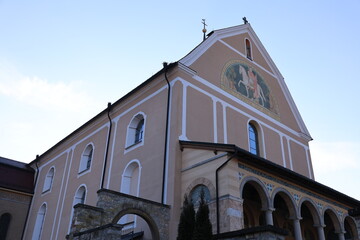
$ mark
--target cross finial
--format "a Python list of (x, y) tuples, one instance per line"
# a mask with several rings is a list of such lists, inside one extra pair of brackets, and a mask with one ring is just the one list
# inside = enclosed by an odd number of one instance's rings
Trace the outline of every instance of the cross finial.
[(207, 35), (205, 35), (207, 30), (206, 29), (207, 24), (204, 22), (207, 20), (203, 19), (202, 18), (202, 23), (204, 26), (203, 31), (202, 29), (203, 33), (203, 40), (205, 40), (206, 36)]
[(248, 23), (248, 19), (247, 21), (246, 17), (241, 18), (243, 19), (245, 25), (246, 24)]

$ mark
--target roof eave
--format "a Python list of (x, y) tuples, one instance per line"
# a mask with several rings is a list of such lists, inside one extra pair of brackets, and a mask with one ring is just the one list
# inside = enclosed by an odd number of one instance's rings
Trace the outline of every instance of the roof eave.
[[(41, 158), (49, 153), (57, 147), (62, 144), (82, 130), (94, 122), (98, 119), (105, 116), (106, 117), (107, 112), (107, 108), (105, 108), (105, 109), (81, 126), (64, 138), (42, 154), (37, 158), (32, 161), (28, 164), (31, 167), (36, 161), (40, 161)], [(145, 81), (143, 82), (131, 91), (119, 99), (114, 103), (113, 102), (112, 107), (115, 107), (120, 104), (148, 84), (165, 72), (165, 67), (164, 67)], [(178, 65), (178, 62), (174, 62), (167, 65), (167, 71), (171, 70), (172, 69)]]
[(260, 169), (268, 173), (281, 176), (283, 179), (293, 183), (304, 185), (309, 190), (319, 193), (324, 196), (340, 201), (344, 204), (352, 207), (350, 208), (360, 207), (360, 201), (357, 200), (340, 192), (300, 174), (284, 167), (274, 163), (268, 160), (255, 155), (233, 144), (223, 144), (204, 142), (184, 141), (180, 140), (181, 149), (182, 148), (205, 149), (215, 151), (224, 151), (234, 153), (235, 151), (238, 160), (249, 165)]

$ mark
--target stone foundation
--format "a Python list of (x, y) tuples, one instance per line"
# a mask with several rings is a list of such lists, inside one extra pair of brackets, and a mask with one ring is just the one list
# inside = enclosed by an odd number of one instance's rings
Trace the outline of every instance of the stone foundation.
[(213, 237), (216, 240), (269, 240), (284, 240), (288, 233), (286, 230), (277, 228), (273, 226), (269, 225), (265, 225), (267, 226), (262, 226), (250, 228), (245, 229), (231, 232), (222, 233)]
[[(244, 225), (243, 216), (243, 200), (237, 198), (230, 195), (228, 195), (220, 197), (219, 202), (220, 209), (219, 213), (220, 217), (220, 233), (227, 232), (235, 231), (238, 230), (243, 229)], [(214, 222), (216, 223), (216, 217)], [(216, 204), (214, 207), (216, 208)], [(216, 227), (215, 225), (215, 229), (216, 231)]]

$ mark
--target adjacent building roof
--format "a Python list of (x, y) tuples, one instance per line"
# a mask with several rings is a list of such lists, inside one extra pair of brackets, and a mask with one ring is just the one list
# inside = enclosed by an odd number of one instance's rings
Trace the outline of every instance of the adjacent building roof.
[(27, 193), (33, 193), (34, 187), (34, 170), (25, 163), (20, 162), (6, 158), (0, 156), (0, 188)]

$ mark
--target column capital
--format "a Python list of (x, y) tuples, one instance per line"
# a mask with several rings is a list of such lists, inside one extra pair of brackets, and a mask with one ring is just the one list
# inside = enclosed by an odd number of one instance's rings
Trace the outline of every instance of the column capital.
[(295, 221), (299, 221), (303, 219), (302, 217), (294, 216), (296, 217), (291, 217), (288, 219)]
[(269, 211), (273, 212), (277, 209), (270, 207), (268, 208), (262, 208), (261, 211)]
[(347, 232), (343, 231), (339, 231), (341, 232), (336, 232), (337, 235), (338, 233), (339, 240), (345, 240), (345, 233)]
[(314, 224), (313, 227), (318, 228), (324, 228), (327, 226), (324, 224)]

